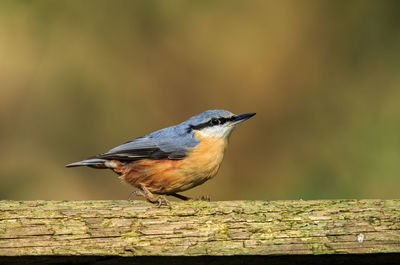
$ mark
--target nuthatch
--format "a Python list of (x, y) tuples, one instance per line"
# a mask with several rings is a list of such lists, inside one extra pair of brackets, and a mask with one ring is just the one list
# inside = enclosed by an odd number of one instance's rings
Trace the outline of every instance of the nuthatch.
[(170, 195), (183, 200), (191, 199), (177, 193), (190, 189), (203, 183), (216, 175), (221, 164), (228, 141), (230, 135), (237, 124), (246, 120), (257, 113), (248, 113), (237, 115), (225, 110), (208, 110), (195, 116), (180, 124), (162, 129), (127, 142), (108, 151), (85, 160), (69, 164), (67, 167), (84, 166), (103, 169), (108, 168), (117, 173), (123, 180), (139, 189), (131, 194), (145, 197), (149, 202), (170, 205), (169, 201), (163, 195)]

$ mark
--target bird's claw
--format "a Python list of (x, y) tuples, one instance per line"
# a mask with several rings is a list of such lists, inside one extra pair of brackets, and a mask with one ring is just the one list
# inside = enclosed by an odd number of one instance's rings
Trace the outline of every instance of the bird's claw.
[(158, 207), (160, 208), (163, 204), (169, 207), (170, 208), (171, 208), (171, 204), (169, 200), (167, 200), (165, 196), (158, 196), (156, 202), (158, 202), (157, 208)]
[(211, 201), (211, 197), (208, 195), (203, 195), (199, 197), (195, 200), (200, 201), (205, 201), (210, 202)]
[(133, 193), (132, 191), (128, 197), (128, 201), (129, 201), (131, 200), (133, 196), (140, 196), (145, 197), (145, 195), (140, 191), (133, 191)]
[(154, 204), (157, 204), (157, 207), (162, 207), (160, 206), (165, 205), (171, 208), (171, 204), (169, 200), (167, 200), (165, 196), (159, 195), (161, 196), (155, 196), (148, 191), (147, 190), (143, 190), (143, 191), (138, 190), (136, 191), (131, 192), (128, 198), (129, 201), (134, 196), (138, 196), (145, 197), (147, 200), (148, 201)]

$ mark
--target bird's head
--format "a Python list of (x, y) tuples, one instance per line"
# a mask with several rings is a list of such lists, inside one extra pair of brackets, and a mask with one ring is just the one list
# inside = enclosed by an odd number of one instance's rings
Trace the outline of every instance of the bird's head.
[(204, 112), (192, 117), (184, 123), (188, 126), (187, 129), (189, 131), (196, 131), (202, 135), (206, 137), (228, 138), (236, 125), (250, 118), (257, 113), (247, 113), (236, 115), (226, 110), (208, 110)]

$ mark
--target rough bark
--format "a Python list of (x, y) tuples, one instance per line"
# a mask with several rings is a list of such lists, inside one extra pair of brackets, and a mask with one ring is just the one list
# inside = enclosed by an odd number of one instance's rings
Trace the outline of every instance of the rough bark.
[(400, 253), (400, 200), (339, 200), (301, 201), (239, 201), (203, 202), (174, 202), (171, 209), (164, 207), (158, 208), (146, 202), (136, 201), (0, 201), (0, 256), (43, 255), (52, 255), (77, 256), (84, 255), (107, 256), (134, 256), (165, 255), (169, 256), (182, 255), (188, 256), (209, 255), (295, 255), (351, 253)]

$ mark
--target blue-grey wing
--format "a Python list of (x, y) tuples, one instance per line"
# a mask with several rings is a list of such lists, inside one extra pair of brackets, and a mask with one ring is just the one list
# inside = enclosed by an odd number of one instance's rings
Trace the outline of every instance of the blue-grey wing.
[(135, 139), (112, 149), (105, 153), (95, 156), (95, 158), (109, 159), (125, 161), (131, 161), (143, 159), (150, 159), (157, 160), (168, 159), (175, 160), (182, 159), (187, 156), (188, 149), (198, 144), (198, 141), (193, 136), (175, 128), (170, 127), (153, 133), (146, 136)]

